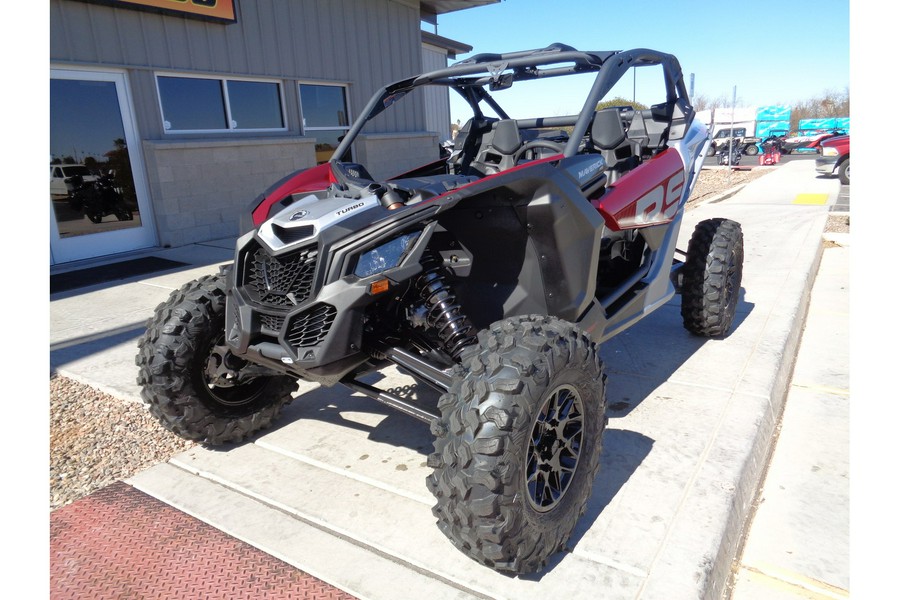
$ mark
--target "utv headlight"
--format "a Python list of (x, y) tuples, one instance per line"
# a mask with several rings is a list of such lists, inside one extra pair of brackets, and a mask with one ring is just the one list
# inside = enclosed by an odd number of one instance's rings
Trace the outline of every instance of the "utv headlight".
[(357, 263), (354, 273), (357, 277), (365, 278), (398, 266), (420, 235), (420, 232), (412, 232), (395, 238), (381, 245), (362, 254)]
[(833, 147), (823, 146), (822, 149), (822, 155), (825, 156), (838, 156), (839, 153), (837, 148)]

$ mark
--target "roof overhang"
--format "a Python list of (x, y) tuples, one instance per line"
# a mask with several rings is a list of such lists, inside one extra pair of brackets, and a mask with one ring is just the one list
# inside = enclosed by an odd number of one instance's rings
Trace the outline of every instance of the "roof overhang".
[(419, 0), (421, 20), (435, 25), (437, 20), (437, 15), (488, 5), (501, 2), (499, 0)]
[(455, 58), (460, 54), (470, 53), (474, 48), (469, 45), (444, 37), (422, 30), (422, 42), (442, 49), (446, 51), (449, 58)]

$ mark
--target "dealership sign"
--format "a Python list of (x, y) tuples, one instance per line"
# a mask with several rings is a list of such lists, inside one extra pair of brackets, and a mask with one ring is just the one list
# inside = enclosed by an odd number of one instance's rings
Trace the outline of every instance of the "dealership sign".
[(139, 9), (200, 19), (231, 23), (236, 22), (235, 6), (236, 0), (81, 0), (83, 1), (115, 7)]

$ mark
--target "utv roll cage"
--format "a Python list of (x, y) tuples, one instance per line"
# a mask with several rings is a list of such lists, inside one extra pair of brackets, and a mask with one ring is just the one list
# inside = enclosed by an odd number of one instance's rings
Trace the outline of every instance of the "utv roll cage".
[[(601, 439), (607, 423), (606, 377), (599, 345), (682, 294), (682, 324), (692, 333), (706, 337), (727, 335), (738, 306), (743, 264), (743, 235), (739, 223), (718, 217), (697, 223), (682, 261), (674, 258), (687, 202), (710, 143), (708, 128), (695, 119), (676, 58), (650, 49), (585, 53), (557, 43), (544, 49), (474, 56), (451, 66), (388, 85), (375, 93), (327, 163), (293, 173), (253, 200), (248, 230), (237, 240), (234, 264), (184, 285), (159, 306), (138, 346), (139, 385), (154, 417), (179, 436), (213, 445), (241, 441), (274, 423), (302, 380), (345, 387), (429, 424), (435, 439), (427, 482), (439, 528), (457, 548), (481, 564), (511, 575), (544, 570), (550, 557), (565, 548), (586, 506), (600, 467)], [(362, 164), (342, 161), (365, 124), (413, 89), (425, 85), (452, 88), (467, 102), (474, 115), (457, 131), (452, 151), (408, 172), (375, 181)], [(589, 91), (577, 115), (511, 118), (491, 94), (520, 82), (577, 74)], [(598, 106), (630, 69), (653, 66), (655, 103), (649, 107)], [(414, 394), (375, 387), (360, 377), (391, 364), (442, 394), (435, 406)], [(571, 98), (552, 80), (555, 101)]]
[(551, 117), (517, 120), (521, 127), (549, 127), (574, 126), (563, 153), (565, 158), (578, 154), (580, 143), (591, 123), (598, 104), (627, 71), (636, 67), (662, 65), (666, 89), (666, 102), (650, 107), (654, 121), (670, 123), (667, 139), (681, 139), (692, 119), (693, 114), (679, 62), (674, 55), (643, 48), (620, 51), (579, 51), (567, 45), (556, 43), (541, 49), (498, 54), (481, 53), (447, 67), (390, 84), (375, 93), (332, 155), (331, 162), (337, 162), (345, 155), (365, 124), (415, 88), (430, 85), (445, 86), (453, 89), (463, 97), (472, 109), (474, 118), (485, 118), (480, 103), (485, 102), (501, 119), (511, 119), (505, 111), (488, 92), (509, 88), (514, 82), (593, 72), (598, 73), (583, 106), (575, 121), (570, 117)]

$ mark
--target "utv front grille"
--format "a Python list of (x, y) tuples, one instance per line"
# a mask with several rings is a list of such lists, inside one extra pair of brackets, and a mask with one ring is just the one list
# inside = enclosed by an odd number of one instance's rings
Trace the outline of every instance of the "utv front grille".
[(264, 314), (260, 314), (260, 323), (263, 329), (276, 334), (280, 331), (285, 319), (281, 316), (268, 315)]
[(286, 255), (277, 257), (269, 255), (263, 248), (259, 247), (248, 255), (244, 283), (248, 294), (254, 302), (270, 307), (289, 308), (300, 304), (309, 298), (312, 292), (318, 252), (315, 246), (310, 246)]
[(328, 304), (319, 303), (291, 318), (286, 336), (286, 340), (292, 347), (299, 348), (314, 346), (319, 344), (325, 339), (337, 313), (336, 308)]

